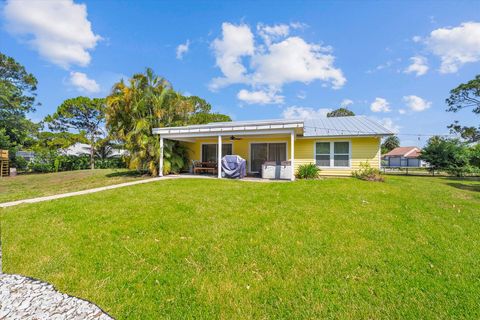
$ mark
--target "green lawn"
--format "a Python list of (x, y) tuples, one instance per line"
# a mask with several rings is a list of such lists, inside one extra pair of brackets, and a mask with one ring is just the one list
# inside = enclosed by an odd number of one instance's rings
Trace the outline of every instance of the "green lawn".
[(135, 179), (146, 178), (133, 171), (129, 171), (125, 169), (98, 169), (94, 170), (85, 170), (62, 172), (56, 173), (19, 175), (14, 177), (6, 177), (0, 179), (0, 203), (5, 202), (36, 197), (52, 195), (62, 193), (82, 190), (131, 181)]
[(480, 319), (480, 181), (441, 178), (388, 176), (385, 183), (366, 182), (353, 179), (330, 179), (289, 183), (253, 183), (236, 181), (189, 179), (168, 180), (82, 196), (3, 209), (2, 214), (2, 238), (5, 272), (23, 274), (51, 282), (60, 290), (92, 301), (119, 319), (312, 319), (327, 318), (350, 319)]

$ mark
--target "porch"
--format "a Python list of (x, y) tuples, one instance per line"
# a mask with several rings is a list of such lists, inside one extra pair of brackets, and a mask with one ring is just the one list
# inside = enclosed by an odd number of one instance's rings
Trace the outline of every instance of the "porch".
[[(264, 164), (289, 167), (287, 180), (295, 180), (295, 162), (295, 142), (303, 127), (303, 120), (278, 120), (274, 121), (255, 122), (216, 123), (205, 125), (154, 129), (153, 133), (158, 134), (160, 141), (160, 160), (159, 175), (163, 176), (163, 151), (164, 139), (180, 141), (186, 145), (189, 150), (189, 159), (193, 168), (192, 173), (206, 172), (215, 174), (217, 178), (222, 178), (221, 160), (224, 155), (238, 155), (246, 160), (246, 166), (247, 176), (251, 178), (260, 176)], [(200, 169), (195, 169), (195, 164), (201, 164)]]

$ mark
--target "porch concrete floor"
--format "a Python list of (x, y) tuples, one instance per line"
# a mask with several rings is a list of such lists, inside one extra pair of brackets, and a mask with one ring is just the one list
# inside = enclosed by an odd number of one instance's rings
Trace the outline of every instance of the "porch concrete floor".
[[(182, 178), (188, 178), (209, 179), (217, 179), (219, 178), (215, 175), (203, 174), (198, 174), (183, 173), (179, 174), (173, 174), (166, 176), (163, 177), (163, 179)], [(262, 182), (266, 183), (273, 182), (279, 182), (281, 183), (286, 182), (290, 182), (290, 180), (277, 180), (265, 179), (258, 177), (253, 177), (249, 176), (251, 177), (245, 177), (241, 179), (233, 179), (223, 178), (221, 179), (230, 180), (235, 180), (251, 182)]]

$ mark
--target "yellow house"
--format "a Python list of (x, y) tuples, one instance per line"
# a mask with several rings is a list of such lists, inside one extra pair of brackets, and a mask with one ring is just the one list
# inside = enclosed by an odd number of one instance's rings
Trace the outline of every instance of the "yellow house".
[(289, 166), (294, 169), (288, 171), (291, 180), (295, 180), (295, 173), (300, 165), (312, 163), (316, 164), (321, 170), (320, 175), (351, 175), (352, 171), (357, 170), (361, 162), (368, 162), (372, 167), (380, 168), (381, 146), (381, 137), (394, 134), (377, 122), (364, 116), (344, 117), (301, 120), (267, 120), (212, 123), (203, 125), (193, 125), (181, 127), (166, 127), (153, 129), (153, 133), (159, 135), (161, 152), (160, 163), (160, 176), (163, 171), (163, 139), (182, 141), (188, 148), (190, 161), (216, 163), (218, 177), (222, 178), (221, 161), (223, 155), (238, 155), (246, 160), (247, 174), (252, 175), (261, 174), (262, 166), (265, 162), (274, 162), (278, 165)]

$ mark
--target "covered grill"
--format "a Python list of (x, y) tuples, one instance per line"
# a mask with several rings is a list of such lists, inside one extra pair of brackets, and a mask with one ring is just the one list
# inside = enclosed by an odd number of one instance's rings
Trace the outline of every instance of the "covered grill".
[(231, 178), (238, 178), (240, 179), (246, 176), (246, 160), (237, 155), (227, 155), (222, 158), (221, 164), (222, 168), (222, 177)]

